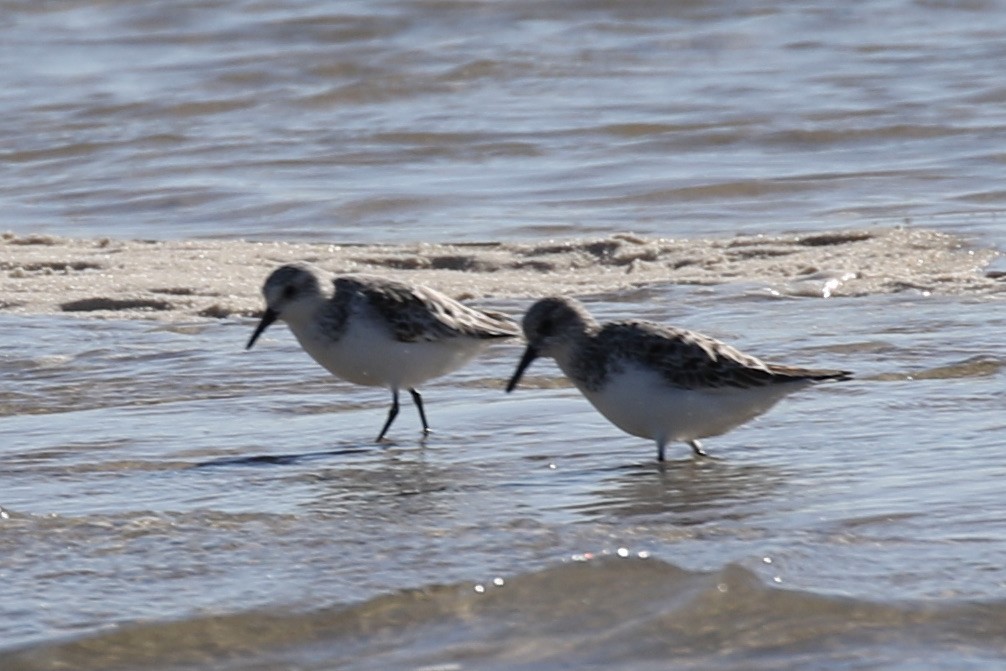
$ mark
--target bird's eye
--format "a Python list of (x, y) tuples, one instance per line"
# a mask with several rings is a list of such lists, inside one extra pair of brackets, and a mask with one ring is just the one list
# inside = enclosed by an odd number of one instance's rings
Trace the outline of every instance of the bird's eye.
[(297, 292), (296, 288), (292, 285), (286, 285), (283, 290), (283, 297), (286, 299), (290, 299), (294, 297)]
[(543, 336), (549, 336), (553, 334), (554, 328), (554, 322), (550, 319), (545, 319), (539, 323), (538, 330), (539, 334)]

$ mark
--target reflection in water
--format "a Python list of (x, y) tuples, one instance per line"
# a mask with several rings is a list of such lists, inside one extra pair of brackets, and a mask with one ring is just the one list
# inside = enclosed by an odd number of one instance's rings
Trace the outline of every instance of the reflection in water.
[(981, 354), (959, 361), (953, 361), (940, 365), (908, 371), (901, 371), (882, 373), (871, 378), (880, 381), (931, 380), (970, 378), (983, 377), (995, 375), (1006, 365), (1006, 361), (990, 355)]
[(293, 476), (300, 486), (307, 485), (309, 492), (301, 501), (300, 507), (303, 512), (325, 518), (338, 518), (350, 515), (369, 519), (374, 523), (385, 524), (385, 530), (398, 529), (402, 521), (415, 515), (451, 518), (455, 516), (457, 503), (453, 499), (465, 490), (474, 488), (478, 478), (470, 477), (464, 465), (431, 463), (424, 448), (412, 450), (385, 450), (375, 458), (349, 463), (330, 463), (324, 468), (312, 471), (301, 471)]
[(338, 449), (297, 453), (256, 455), (218, 458), (197, 463), (192, 466), (198, 468), (209, 467), (249, 466), (266, 465), (293, 465), (305, 462), (334, 457), (365, 453), (376, 447), (351, 447)]
[(643, 464), (625, 468), (623, 472), (604, 480), (593, 501), (573, 508), (590, 518), (663, 516), (672, 515), (668, 522), (680, 525), (696, 525), (725, 520), (740, 520), (750, 516), (759, 509), (756, 504), (767, 499), (778, 498), (787, 478), (779, 469), (750, 464), (736, 464), (716, 458), (700, 458), (674, 462)]

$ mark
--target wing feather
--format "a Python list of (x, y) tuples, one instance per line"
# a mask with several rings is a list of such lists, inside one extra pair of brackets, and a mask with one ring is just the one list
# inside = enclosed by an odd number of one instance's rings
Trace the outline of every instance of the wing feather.
[(580, 367), (582, 371), (593, 370), (601, 379), (588, 380), (589, 385), (599, 386), (607, 375), (619, 372), (628, 364), (634, 364), (657, 371), (671, 385), (685, 389), (734, 387), (747, 388), (804, 380), (845, 379), (851, 375), (845, 371), (808, 369), (766, 363), (715, 339), (699, 333), (646, 321), (624, 321), (609, 323), (602, 327), (592, 339), (589, 347), (585, 348), (584, 357), (604, 363)]
[(404, 342), (433, 341), (462, 337), (485, 339), (507, 338), (516, 336), (520, 333), (517, 324), (501, 313), (482, 311), (469, 307), (431, 288), (373, 276), (342, 276), (335, 279), (336, 297), (353, 295), (358, 308), (365, 306), (373, 311), (388, 324), (397, 339)]

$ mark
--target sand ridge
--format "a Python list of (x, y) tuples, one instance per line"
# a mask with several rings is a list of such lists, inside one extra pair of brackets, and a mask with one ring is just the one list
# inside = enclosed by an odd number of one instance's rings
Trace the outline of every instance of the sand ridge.
[(627, 233), (600, 238), (579, 238), (530, 243), (495, 242), (448, 244), (354, 245), (296, 242), (256, 242), (233, 239), (161, 241), (69, 238), (6, 233), (0, 236), (0, 309), (8, 313), (41, 314), (67, 313), (106, 318), (150, 319), (170, 321), (255, 316), (263, 309), (260, 287), (266, 276), (279, 264), (305, 260), (333, 273), (373, 273), (427, 284), (460, 299), (505, 298), (534, 298), (546, 293), (582, 295), (612, 293), (660, 283), (710, 285), (743, 282), (780, 295), (829, 297), (912, 291), (937, 294), (999, 293), (1006, 285), (984, 269), (1000, 254), (994, 249), (974, 246), (962, 238), (929, 229), (876, 227), (800, 235), (749, 235), (704, 239), (674, 239), (643, 237)]

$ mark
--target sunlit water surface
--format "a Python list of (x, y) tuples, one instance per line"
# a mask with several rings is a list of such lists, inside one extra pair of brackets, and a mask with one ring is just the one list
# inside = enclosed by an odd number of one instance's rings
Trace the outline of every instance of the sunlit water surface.
[[(719, 286), (667, 286), (586, 297), (599, 317), (641, 316), (702, 330), (771, 360), (855, 370), (856, 380), (805, 390), (757, 421), (707, 443), (712, 459), (696, 460), (680, 445), (661, 468), (652, 445), (614, 430), (543, 360), (511, 396), (501, 389), (519, 357), (519, 344), (499, 346), (473, 365), (423, 388), (435, 434), (420, 442), (415, 411), (406, 403), (386, 447), (371, 442), (385, 416), (389, 394), (333, 381), (278, 326), (251, 352), (242, 351), (253, 323), (237, 318), (171, 324), (0, 315), (0, 668), (558, 669), (563, 668), (701, 669), (1001, 668), (1006, 652), (1006, 523), (1003, 516), (1003, 309), (996, 297), (926, 295), (913, 289), (885, 296), (783, 299), (741, 276)], [(903, 222), (958, 233), (990, 248), (1003, 244), (1006, 12), (987, 2), (561, 2), (321, 2), (76, 0), (56, 3), (8, 1), (0, 14), (0, 101), (2, 229), (88, 238), (236, 238), (362, 242), (540, 240), (631, 231), (648, 236), (695, 237), (842, 229)], [(497, 300), (493, 306), (519, 315), (528, 302)]]
[[(424, 388), (434, 435), (421, 442), (413, 408), (404, 406), (388, 446), (371, 443), (384, 417), (389, 395), (330, 380), (302, 353), (282, 326), (249, 353), (241, 350), (252, 324), (234, 322), (173, 327), (46, 318), (3, 320), (12, 346), (4, 360), (1, 421), (4, 579), (7, 640), (27, 644), (137, 621), (183, 621), (204, 614), (313, 611), (370, 600), (401, 589), (454, 583), (463, 591), (548, 570), (581, 555), (627, 554), (701, 573), (742, 566), (772, 588), (891, 604), (935, 600), (945, 608), (1006, 597), (1006, 525), (998, 511), (1001, 458), (1002, 360), (995, 353), (1003, 320), (989, 314), (996, 304), (913, 296), (812, 301), (777, 300), (754, 292), (671, 287), (631, 297), (646, 316), (697, 327), (779, 361), (856, 368), (857, 381), (816, 387), (792, 397), (763, 418), (706, 444), (714, 458), (697, 460), (681, 445), (661, 467), (651, 443), (620, 434), (564, 383), (550, 361), (536, 362), (524, 387), (507, 396), (501, 389), (521, 350), (515, 345), (497, 347), (477, 364)], [(558, 575), (551, 597), (558, 618), (570, 598)], [(612, 299), (594, 304), (600, 316), (620, 314), (628, 303)], [(801, 605), (786, 603), (778, 617), (796, 617)], [(251, 646), (254, 625), (233, 635)], [(843, 621), (857, 615), (836, 605)], [(927, 643), (909, 635), (911, 647)]]

